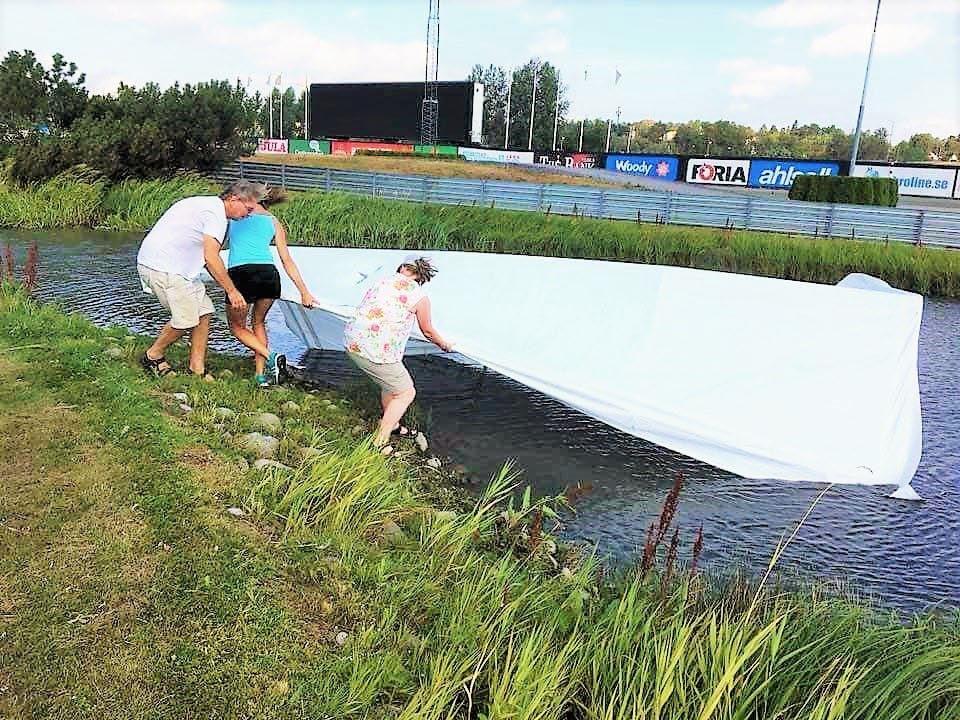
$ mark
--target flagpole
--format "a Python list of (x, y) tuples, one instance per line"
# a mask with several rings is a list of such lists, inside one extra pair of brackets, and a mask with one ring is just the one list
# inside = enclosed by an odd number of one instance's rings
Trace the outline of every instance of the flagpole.
[(505, 113), (505, 126), (504, 149), (508, 149), (510, 122), (511, 98), (513, 74), (515, 73), (511, 69), (508, 84), (508, 90)]
[(534, 65), (533, 70), (533, 80), (531, 101), (530, 118), (528, 141), (528, 151), (532, 149), (532, 140), (534, 125), (534, 116), (535, 100), (537, 85), (537, 65)]
[(605, 148), (605, 152), (609, 152), (611, 132), (611, 126), (612, 120), (608, 118), (608, 126), (607, 131)]
[(308, 78), (305, 74), (304, 105), (304, 140), (309, 141), (308, 124), (308, 95), (309, 89)]
[(284, 137), (283, 120), (283, 108), (284, 94), (282, 88), (282, 86), (279, 75), (278, 78), (278, 85), (280, 90), (279, 103), (279, 132), (281, 141)]
[(578, 148), (578, 152), (582, 152), (583, 133), (584, 121), (582, 118), (580, 122), (579, 137)]
[(552, 149), (556, 152), (557, 134), (558, 130), (559, 112), (560, 88), (560, 79), (559, 70), (556, 73), (556, 82), (557, 86), (555, 104), (555, 118), (553, 134), (553, 140)]
[(269, 135), (270, 139), (273, 139), (273, 91), (274, 89), (272, 84), (269, 89), (270, 94), (269, 101)]

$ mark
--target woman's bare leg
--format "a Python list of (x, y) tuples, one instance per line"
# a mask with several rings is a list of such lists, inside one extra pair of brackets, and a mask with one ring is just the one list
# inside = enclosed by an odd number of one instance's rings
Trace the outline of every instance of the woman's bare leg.
[(375, 441), (376, 446), (381, 447), (388, 443), (392, 431), (415, 398), (416, 392), (414, 387), (410, 387), (408, 390), (382, 395), (382, 402), (385, 398), (384, 413), (379, 425)]
[[(260, 299), (255, 302), (252, 315), (252, 325), (253, 333), (264, 346), (268, 348), (268, 338), (265, 321), (266, 316), (275, 301), (272, 299)], [(255, 359), (256, 374), (260, 375), (264, 374), (266, 359), (266, 355), (257, 353)]]
[(262, 341), (256, 334), (248, 329), (246, 324), (247, 320), (247, 311), (236, 311), (228, 306), (227, 309), (228, 323), (232, 334), (243, 344), (258, 355), (265, 355), (269, 353), (266, 343)]

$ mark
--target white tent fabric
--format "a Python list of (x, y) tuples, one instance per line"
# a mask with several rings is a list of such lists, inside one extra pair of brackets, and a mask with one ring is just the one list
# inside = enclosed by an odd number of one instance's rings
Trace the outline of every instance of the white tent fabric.
[[(428, 286), (437, 328), (456, 343), (457, 359), (482, 364), (623, 431), (749, 478), (841, 483), (898, 485), (897, 497), (917, 497), (909, 485), (920, 461), (921, 421), (917, 360), (923, 297), (893, 289), (877, 279), (857, 274), (834, 286), (673, 267), (585, 260), (438, 251), (429, 252), (440, 272)], [(326, 248), (292, 248), (291, 252), (322, 308), (307, 311), (299, 303), (299, 293), (284, 275), (282, 311), (289, 327), (310, 347), (342, 350), (342, 328), (371, 282), (395, 270), (406, 251)], [(428, 342), (410, 340), (408, 354), (440, 351)]]

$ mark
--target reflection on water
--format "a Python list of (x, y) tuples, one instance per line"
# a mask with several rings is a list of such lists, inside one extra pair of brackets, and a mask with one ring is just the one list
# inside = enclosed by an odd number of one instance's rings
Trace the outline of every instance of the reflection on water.
[[(743, 561), (755, 568), (763, 566), (777, 542), (799, 520), (823, 486), (746, 480), (613, 430), (542, 395), (492, 373), (482, 374), (443, 360), (422, 358), (408, 361), (420, 389), (418, 400), (429, 417), (432, 448), (465, 465), (476, 479), (486, 478), (510, 457), (540, 494), (556, 493), (579, 482), (592, 484), (593, 490), (578, 502), (577, 514), (565, 522), (565, 536), (597, 543), (604, 554), (625, 559), (634, 554), (675, 475), (682, 471), (686, 483), (678, 516), (688, 546), (697, 527), (704, 525), (705, 562)], [(915, 503), (886, 499), (888, 489), (846, 486), (831, 489), (808, 519), (782, 561), (784, 567), (824, 579), (841, 580), (888, 605), (908, 610), (960, 607), (960, 340), (960, 302), (927, 300), (921, 336), (920, 373), (924, 420), (924, 453), (914, 486), (926, 501)], [(133, 264), (140, 235), (58, 231), (54, 234), (5, 233), (22, 247), (34, 237), (41, 243), (41, 293), (100, 322), (121, 324), (141, 332), (155, 332), (163, 319), (162, 309), (140, 291)], [(268, 318), (274, 342), (294, 358), (310, 381), (338, 385), (356, 380), (356, 372), (340, 353), (306, 352), (276, 310)], [(238, 351), (221, 320), (214, 330), (211, 346), (219, 350)], [(215, 301), (222, 309), (222, 296), (215, 294)]]

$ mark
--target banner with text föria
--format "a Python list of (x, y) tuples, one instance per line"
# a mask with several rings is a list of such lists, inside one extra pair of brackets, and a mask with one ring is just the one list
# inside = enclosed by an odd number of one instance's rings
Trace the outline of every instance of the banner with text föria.
[(690, 158), (687, 164), (686, 181), (690, 183), (746, 186), (748, 182), (750, 160), (710, 158)]
[(895, 166), (879, 164), (857, 164), (852, 175), (863, 177), (879, 177), (884, 178), (891, 177), (897, 179), (900, 195), (910, 195), (930, 197), (942, 197), (949, 198), (953, 194), (957, 173), (957, 168), (944, 168)]

